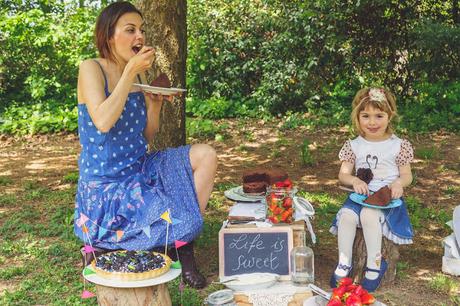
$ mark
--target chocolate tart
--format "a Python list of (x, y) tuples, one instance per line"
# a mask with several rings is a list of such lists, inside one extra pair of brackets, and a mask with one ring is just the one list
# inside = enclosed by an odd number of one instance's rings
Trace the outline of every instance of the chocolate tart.
[(150, 251), (131, 251), (119, 250), (99, 255), (96, 259), (92, 261), (91, 265), (96, 274), (107, 279), (126, 281), (144, 280), (157, 277), (169, 271), (171, 264), (171, 260), (167, 255)]

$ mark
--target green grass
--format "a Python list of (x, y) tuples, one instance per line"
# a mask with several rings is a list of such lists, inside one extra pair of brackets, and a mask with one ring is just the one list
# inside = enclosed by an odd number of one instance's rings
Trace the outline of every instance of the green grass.
[(433, 147), (426, 147), (416, 148), (415, 151), (415, 156), (422, 159), (427, 160), (432, 160), (436, 158), (439, 155), (438, 150), (436, 147), (432, 146)]
[(439, 224), (444, 224), (451, 219), (451, 212), (448, 212), (444, 209), (440, 208), (438, 209), (423, 207), (422, 201), (417, 198), (412, 196), (409, 196), (405, 198), (410, 218), (412, 224), (414, 229), (418, 229), (422, 227), (427, 222), (435, 222)]
[(11, 178), (6, 176), (0, 176), (0, 186), (5, 186), (11, 184), (13, 182)]
[(442, 274), (439, 273), (429, 280), (428, 284), (431, 289), (437, 293), (445, 294), (450, 295), (454, 293), (457, 289), (459, 285), (459, 283), (449, 276)]

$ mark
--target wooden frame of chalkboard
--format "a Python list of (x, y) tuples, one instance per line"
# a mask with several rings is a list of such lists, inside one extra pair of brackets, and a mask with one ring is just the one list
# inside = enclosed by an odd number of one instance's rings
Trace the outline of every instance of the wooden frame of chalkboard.
[(272, 227), (270, 228), (222, 228), (219, 233), (219, 276), (221, 280), (229, 276), (248, 273), (270, 273), (279, 274), (282, 280), (290, 280), (290, 252), (293, 247), (293, 230), (289, 227)]

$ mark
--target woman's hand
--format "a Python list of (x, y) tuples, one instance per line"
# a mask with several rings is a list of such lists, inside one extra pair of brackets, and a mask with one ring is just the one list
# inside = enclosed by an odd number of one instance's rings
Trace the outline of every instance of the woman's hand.
[(154, 94), (149, 92), (145, 92), (144, 90), (144, 94), (149, 98), (150, 98), (153, 103), (163, 102), (163, 100), (168, 100), (166, 101), (172, 102), (175, 96), (179, 95), (178, 94), (166, 95), (158, 94)]
[(389, 187), (391, 191), (391, 195), (392, 199), (397, 199), (403, 196), (403, 187), (401, 181), (398, 179), (389, 185)]
[(131, 70), (130, 71), (135, 75), (136, 75), (147, 70), (151, 68), (152, 65), (155, 58), (155, 50), (153, 47), (147, 46), (143, 46), (141, 50), (134, 56), (131, 58), (127, 64), (126, 68)]
[(369, 195), (369, 192), (368, 185), (363, 181), (357, 177), (355, 177), (352, 182), (352, 185), (355, 192), (360, 194)]

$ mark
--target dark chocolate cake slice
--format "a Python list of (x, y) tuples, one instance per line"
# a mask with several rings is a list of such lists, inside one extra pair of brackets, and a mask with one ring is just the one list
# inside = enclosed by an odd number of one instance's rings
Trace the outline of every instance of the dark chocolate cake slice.
[(171, 85), (170, 81), (168, 77), (165, 73), (161, 73), (156, 79), (152, 81), (151, 86), (159, 87), (170, 88), (171, 86)]
[(391, 191), (388, 186), (386, 186), (381, 188), (376, 192), (368, 197), (364, 202), (371, 205), (380, 206), (387, 206), (391, 201)]

